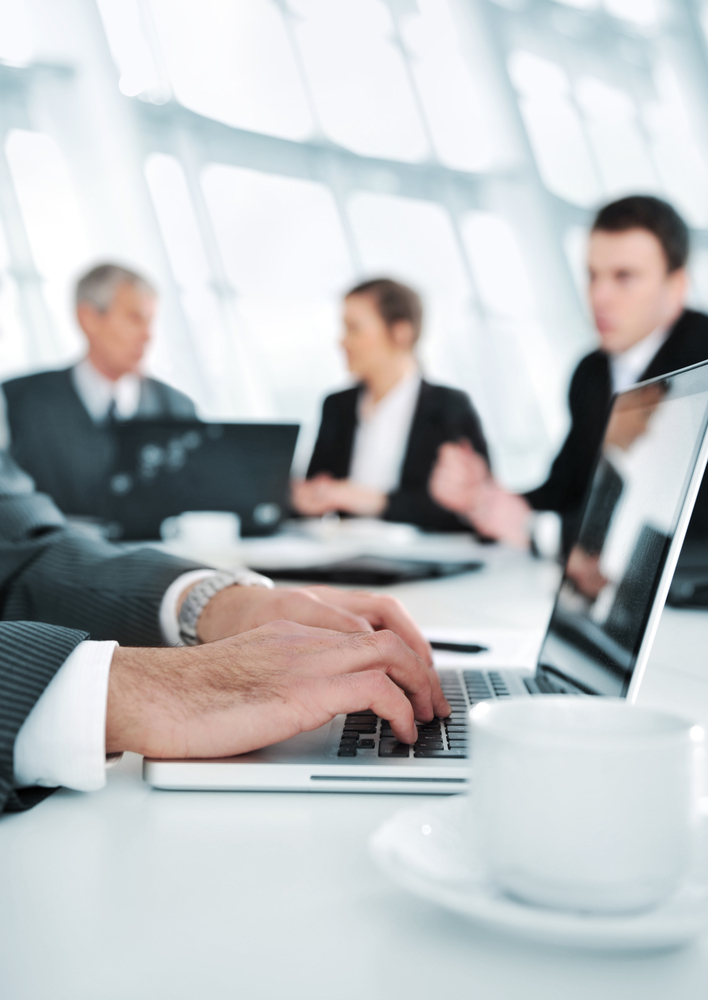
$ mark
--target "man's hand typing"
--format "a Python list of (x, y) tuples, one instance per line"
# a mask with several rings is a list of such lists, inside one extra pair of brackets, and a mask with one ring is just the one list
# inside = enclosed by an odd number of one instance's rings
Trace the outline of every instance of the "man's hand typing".
[(201, 642), (210, 642), (250, 630), (277, 620), (287, 620), (314, 627), (342, 632), (363, 632), (381, 629), (388, 629), (398, 634), (427, 665), (432, 665), (432, 655), (429, 645), (402, 604), (393, 597), (358, 591), (346, 591), (326, 586), (268, 589), (260, 587), (232, 586), (221, 591), (210, 600), (199, 618), (197, 633)]
[(116, 649), (111, 667), (106, 722), (106, 752), (127, 750), (162, 758), (216, 757), (244, 753), (317, 728), (339, 714), (371, 709), (391, 722), (394, 733), (402, 742), (413, 743), (417, 737), (416, 719), (423, 722), (449, 715), (450, 708), (441, 691), (437, 675), (393, 631), (342, 633), (280, 621), (232, 637), (197, 647), (164, 649)]

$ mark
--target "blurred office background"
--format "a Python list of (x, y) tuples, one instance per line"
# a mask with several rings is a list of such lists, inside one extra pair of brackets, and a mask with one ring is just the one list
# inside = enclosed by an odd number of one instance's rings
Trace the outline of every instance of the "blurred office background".
[(498, 472), (514, 488), (538, 482), (566, 428), (565, 393), (572, 366), (594, 343), (584, 301), (584, 229), (598, 203), (630, 191), (657, 192), (674, 202), (694, 230), (693, 303), (708, 307), (708, 2), (704, 0), (0, 0), (0, 377), (71, 363), (81, 349), (69, 299), (73, 279), (87, 265), (108, 257), (143, 268), (157, 281), (163, 299), (148, 370), (192, 395), (206, 416), (225, 418), (286, 417), (316, 426), (321, 397), (347, 379), (338, 348), (340, 293), (362, 276), (389, 274), (419, 287), (429, 308), (422, 356), (428, 377), (469, 390), (483, 418)]

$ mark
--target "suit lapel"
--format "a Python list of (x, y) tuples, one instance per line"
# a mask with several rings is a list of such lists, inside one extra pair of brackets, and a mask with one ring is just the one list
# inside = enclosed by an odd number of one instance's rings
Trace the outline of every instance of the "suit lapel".
[(364, 386), (361, 384), (353, 390), (343, 394), (341, 402), (342, 407), (341, 414), (341, 433), (337, 442), (336, 467), (332, 471), (333, 478), (346, 478), (349, 473), (353, 452), (354, 438), (358, 422), (358, 405)]
[(672, 329), (668, 337), (651, 360), (639, 379), (641, 381), (664, 375), (679, 368), (684, 367), (684, 363), (679, 357), (685, 336), (682, 323), (683, 313)]
[(431, 425), (435, 422), (437, 414), (431, 407), (431, 398), (432, 386), (424, 380), (421, 381), (418, 397), (407, 441), (405, 455), (401, 471), (401, 482), (415, 473), (422, 444), (424, 442)]

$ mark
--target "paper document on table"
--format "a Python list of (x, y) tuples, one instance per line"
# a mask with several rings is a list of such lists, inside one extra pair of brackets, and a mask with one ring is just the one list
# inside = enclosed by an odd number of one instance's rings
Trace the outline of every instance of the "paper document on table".
[(454, 644), (483, 646), (485, 651), (474, 653), (445, 650), (434, 650), (434, 662), (436, 667), (452, 667), (472, 669), (476, 667), (485, 668), (493, 667), (510, 668), (516, 667), (535, 668), (539, 652), (545, 633), (544, 628), (522, 629), (511, 629), (488, 628), (482, 627), (448, 628), (423, 628), (423, 633), (428, 640)]

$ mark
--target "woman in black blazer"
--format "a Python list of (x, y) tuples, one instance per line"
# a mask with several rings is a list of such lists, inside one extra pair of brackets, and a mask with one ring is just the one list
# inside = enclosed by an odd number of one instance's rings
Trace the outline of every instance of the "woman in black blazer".
[(465, 521), (437, 504), (428, 493), (428, 481), (441, 443), (466, 440), (488, 461), (488, 450), (479, 419), (467, 395), (462, 391), (429, 383), (420, 377), (414, 351), (422, 326), (422, 302), (415, 291), (389, 279), (378, 279), (358, 285), (345, 296), (343, 346), (350, 371), (360, 378), (358, 386), (327, 396), (323, 407), (321, 425), (305, 481), (293, 483), (293, 506), (302, 515), (317, 516), (334, 511), (414, 524), (431, 531), (460, 531), (466, 528)]

